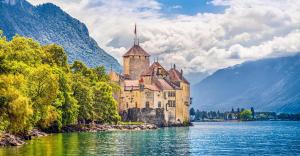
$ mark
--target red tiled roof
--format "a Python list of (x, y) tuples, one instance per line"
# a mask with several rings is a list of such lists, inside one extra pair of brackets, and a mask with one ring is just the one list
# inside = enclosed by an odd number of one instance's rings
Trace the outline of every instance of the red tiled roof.
[(189, 84), (189, 83), (180, 72), (176, 69), (173, 68), (168, 71), (169, 75), (171, 81), (178, 82), (179, 81), (183, 81), (188, 84)]
[(162, 79), (157, 79), (153, 82), (161, 89), (159, 90), (173, 90), (174, 89), (166, 80)]
[[(139, 87), (139, 80), (124, 80), (124, 89), (127, 90), (137, 90), (141, 89)], [(145, 84), (144, 88), (145, 87), (147, 89), (154, 91), (158, 91), (161, 89), (157, 86), (155, 85), (157, 84)]]
[(155, 68), (161, 68), (162, 72), (168, 73), (167, 72), (160, 64), (161, 63), (155, 62), (151, 65), (151, 66), (144, 71), (143, 71), (141, 75), (144, 76), (152, 76), (150, 75), (155, 74), (157, 73), (153, 73)]
[(146, 88), (153, 91), (160, 91), (160, 90), (155, 84), (151, 85), (145, 84), (145, 88)]
[(134, 45), (128, 52), (123, 55), (123, 57), (132, 56), (149, 56), (147, 57), (151, 56), (143, 49), (138, 45)]

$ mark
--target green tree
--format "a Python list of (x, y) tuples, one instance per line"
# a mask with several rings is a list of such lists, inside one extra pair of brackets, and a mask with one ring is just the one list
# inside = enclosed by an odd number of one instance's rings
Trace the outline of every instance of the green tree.
[(78, 108), (77, 101), (72, 95), (70, 84), (70, 83), (66, 74), (61, 74), (63, 73), (59, 74), (59, 78), (58, 82), (59, 82), (60, 93), (58, 97), (60, 102), (61, 102), (60, 107), (62, 114), (62, 124), (65, 125), (73, 124), (77, 122), (78, 114)]
[(78, 101), (79, 109), (78, 119), (80, 123), (86, 123), (86, 121), (92, 121), (94, 116), (93, 97), (93, 91), (90, 86), (90, 84), (87, 79), (86, 79), (82, 76), (78, 74), (75, 74), (73, 78), (74, 82), (72, 87), (73, 91), (73, 95), (76, 100)]
[(112, 88), (109, 84), (102, 82), (98, 82), (94, 88), (94, 100), (95, 118), (96, 120), (103, 123), (115, 123), (119, 122), (121, 118), (120, 117), (118, 113), (118, 110), (117, 103), (113, 96), (112, 92)]
[(12, 133), (16, 134), (23, 133), (31, 128), (31, 124), (30, 120), (32, 116), (33, 112), (31, 103), (30, 99), (25, 96), (22, 92), (24, 91), (24, 84), (26, 84), (24, 77), (21, 75), (1, 75), (0, 78), (0, 125), (1, 131), (5, 130)]
[(253, 107), (251, 107), (252, 118), (254, 121), (255, 117), (255, 112)]
[(194, 108), (191, 108), (190, 111), (190, 115), (194, 116), (196, 113)]
[(57, 74), (53, 74), (53, 72), (50, 67), (51, 66), (45, 65), (41, 65), (40, 67), (34, 68), (32, 69), (30, 74), (28, 78), (28, 93), (31, 98), (33, 102), (34, 112), (34, 122), (38, 124), (38, 126), (42, 128), (46, 128), (56, 121), (59, 117), (61, 112), (57, 111), (57, 107), (61, 106), (61, 103), (57, 102), (57, 98), (59, 94), (59, 84), (58, 80), (59, 78)]
[(75, 61), (71, 66), (67, 64), (67, 56), (62, 47), (53, 44), (42, 46), (37, 42), (32, 39), (16, 35), (11, 41), (7, 41), (0, 30), (0, 131), (6, 131), (14, 133), (21, 133), (25, 132), (32, 127), (38, 127), (43, 129), (47, 129), (56, 127), (58, 131), (63, 126), (77, 123), (75, 122), (97, 121), (103, 123), (117, 123), (120, 119), (117, 104), (112, 93), (117, 91), (121, 88), (115, 83), (110, 82), (104, 66), (94, 68), (90, 68), (80, 61)]
[(46, 54), (48, 56), (44, 59), (45, 63), (46, 63), (50, 65), (56, 65), (62, 67), (67, 67), (67, 57), (66, 53), (65, 53), (63, 48), (54, 44), (50, 44), (52, 45), (47, 45), (42, 47), (42, 48)]
[(239, 119), (245, 121), (253, 119), (252, 118), (252, 112), (249, 110), (243, 110), (243, 111), (239, 113)]
[(104, 66), (98, 66), (100, 67), (96, 67), (94, 70), (97, 76), (98, 80), (98, 81), (102, 81), (106, 82), (109, 81), (109, 77), (106, 73), (106, 70)]

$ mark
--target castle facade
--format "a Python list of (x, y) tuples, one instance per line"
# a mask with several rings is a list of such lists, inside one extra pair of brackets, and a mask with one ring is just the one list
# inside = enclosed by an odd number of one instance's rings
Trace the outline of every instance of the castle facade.
[(123, 74), (119, 74), (111, 70), (109, 74), (111, 81), (117, 82), (121, 87), (120, 92), (115, 95), (115, 97), (119, 104), (119, 112), (124, 121), (137, 121), (150, 123), (167, 126), (177, 124), (181, 124), (185, 122), (189, 123), (189, 105), (191, 104), (190, 91), (190, 85), (183, 75), (183, 70), (177, 70), (175, 63), (171, 69), (167, 70), (157, 61), (155, 61), (150, 65), (150, 55), (143, 48), (139, 46), (138, 40), (136, 36), (136, 28), (135, 31), (135, 39), (133, 47), (126, 52), (123, 56)]

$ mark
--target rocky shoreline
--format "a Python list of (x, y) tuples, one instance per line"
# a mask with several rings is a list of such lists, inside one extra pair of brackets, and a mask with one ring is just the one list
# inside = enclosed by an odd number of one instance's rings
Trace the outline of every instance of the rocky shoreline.
[(93, 124), (89, 125), (72, 125), (64, 127), (62, 130), (63, 133), (70, 132), (93, 132), (110, 131), (120, 131), (137, 130), (148, 130), (155, 129), (159, 128), (155, 125), (153, 124), (148, 124), (130, 125), (106, 125)]
[[(94, 124), (90, 124), (88, 125), (70, 125), (62, 128), (62, 133), (79, 132), (93, 132), (114, 131), (133, 131), (148, 130), (155, 129), (159, 128), (155, 125), (153, 124), (149, 124), (129, 125), (106, 125)], [(20, 146), (26, 144), (25, 140), (30, 140), (35, 137), (47, 136), (48, 134), (44, 132), (40, 131), (36, 129), (34, 129), (30, 131), (25, 135), (15, 135), (7, 133), (0, 135), (0, 147), (7, 146)]]
[[(175, 124), (171, 125), (159, 126), (152, 124), (144, 123), (146, 124), (134, 124), (126, 125), (128, 124), (120, 125), (116, 125), (96, 124), (88, 124), (82, 125), (84, 124), (69, 125), (62, 128), (61, 133), (82, 132), (93, 132), (114, 131), (133, 131), (150, 130), (157, 129), (161, 127), (181, 127), (192, 126), (192, 123), (184, 124)], [(7, 133), (2, 134), (2, 136), (0, 133), (0, 147), (7, 146), (20, 146), (26, 144), (25, 140), (31, 140), (32, 138), (46, 136), (50, 134), (54, 134), (55, 133), (51, 132), (46, 133), (36, 129), (33, 129), (28, 132), (24, 135), (15, 135)]]
[(34, 129), (30, 131), (25, 135), (14, 135), (9, 133), (5, 133), (1, 135), (0, 136), (0, 147), (3, 146), (20, 146), (25, 144), (26, 143), (25, 140), (30, 140), (34, 137), (48, 136), (47, 135), (49, 134), (40, 131), (36, 129)]

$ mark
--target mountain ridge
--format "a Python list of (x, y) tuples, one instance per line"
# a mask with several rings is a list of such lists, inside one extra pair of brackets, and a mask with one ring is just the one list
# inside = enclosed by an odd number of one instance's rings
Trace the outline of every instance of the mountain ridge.
[(231, 67), (219, 70), (199, 83), (192, 87), (192, 92), (194, 99), (195, 107), (204, 110), (216, 110), (227, 111), (232, 109), (230, 108), (248, 108), (253, 107), (257, 110), (262, 111), (289, 112), (293, 113), (300, 112), (300, 79), (298, 75), (300, 75), (300, 54), (277, 58), (264, 59), (245, 63)]
[[(55, 43), (63, 47), (67, 53), (69, 58), (69, 64), (76, 60), (80, 60), (87, 64), (90, 67), (95, 67), (103, 64), (108, 70), (111, 66), (115, 70), (119, 72), (121, 71), (121, 67), (117, 60), (100, 48), (94, 39), (90, 37), (89, 32), (85, 24), (74, 18), (65, 12), (59, 7), (51, 3), (47, 3), (35, 6), (32, 5), (24, 0), (6, 0), (1, 2), (0, 3), (0, 16), (4, 18), (0, 22), (0, 29), (4, 30), (4, 35), (10, 40), (14, 35), (19, 34), (23, 36), (29, 37), (39, 41), (42, 45)], [(11, 1), (14, 1), (15, 4), (12, 5)]]

